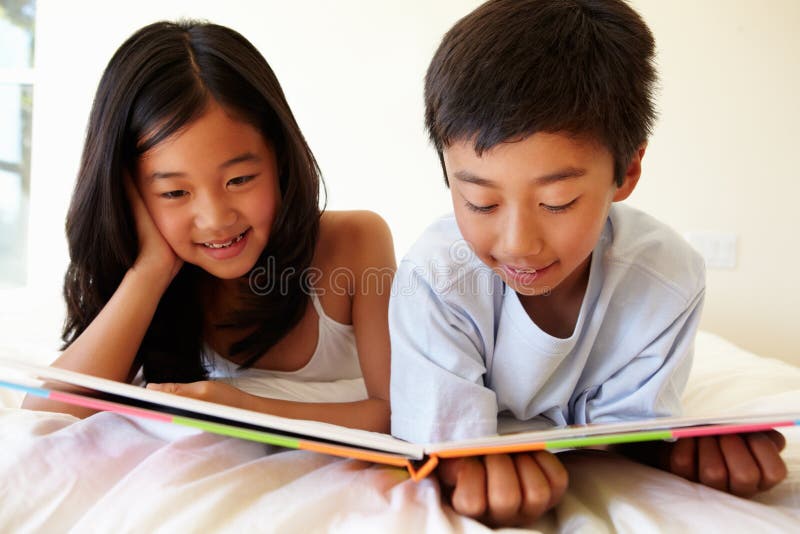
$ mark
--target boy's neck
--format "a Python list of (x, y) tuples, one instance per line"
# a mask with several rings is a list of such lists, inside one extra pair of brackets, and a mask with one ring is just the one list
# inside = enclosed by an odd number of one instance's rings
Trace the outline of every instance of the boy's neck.
[(529, 317), (541, 330), (552, 336), (563, 339), (571, 337), (574, 332), (588, 285), (591, 261), (591, 254), (581, 266), (572, 273), (560, 284), (547, 295), (530, 296), (518, 294), (518, 298)]

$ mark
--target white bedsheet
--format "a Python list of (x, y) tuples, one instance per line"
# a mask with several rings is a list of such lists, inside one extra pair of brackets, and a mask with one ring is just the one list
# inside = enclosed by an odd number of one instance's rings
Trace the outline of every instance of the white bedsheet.
[[(472, 532), (485, 532), (489, 529), (441, 505), (437, 484), (430, 479), (414, 484), (402, 470), (304, 452), (268, 448), (260, 444), (129, 419), (105, 412), (80, 421), (68, 416), (0, 407), (0, 532)], [(770, 532), (796, 531), (800, 522), (800, 432), (791, 429), (784, 457), (791, 475), (779, 486), (750, 500), (740, 499), (606, 453), (591, 451), (571, 455), (566, 461), (571, 477), (570, 488), (561, 504), (529, 529), (544, 532)], [(777, 409), (800, 405), (800, 368), (755, 356), (709, 334), (701, 332), (697, 345), (698, 358), (685, 397), (686, 413), (706, 413), (735, 406), (750, 410)], [(310, 387), (301, 395), (328, 394), (330, 386)]]

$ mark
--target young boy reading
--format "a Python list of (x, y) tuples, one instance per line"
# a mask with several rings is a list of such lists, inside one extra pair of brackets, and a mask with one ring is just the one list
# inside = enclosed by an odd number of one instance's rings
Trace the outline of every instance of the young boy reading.
[[(444, 38), (429, 67), (425, 83), (426, 126), (440, 157), (455, 212), (430, 226), (400, 264), (390, 305), (392, 434), (409, 441), (426, 442), (484, 436), (515, 430), (671, 416), (680, 413), (680, 396), (688, 375), (705, 291), (704, 261), (676, 233), (646, 214), (619, 204), (633, 192), (641, 173), (648, 136), (653, 124), (654, 40), (643, 19), (621, 0), (497, 0), (488, 2), (458, 22)], [(567, 485), (567, 472), (556, 456), (542, 451), (443, 462), (437, 472), (457, 511), (497, 524), (514, 524), (537, 517), (558, 502)], [(786, 476), (779, 452), (784, 442), (776, 432), (635, 446), (634, 455), (684, 477), (743, 496), (771, 487)]]

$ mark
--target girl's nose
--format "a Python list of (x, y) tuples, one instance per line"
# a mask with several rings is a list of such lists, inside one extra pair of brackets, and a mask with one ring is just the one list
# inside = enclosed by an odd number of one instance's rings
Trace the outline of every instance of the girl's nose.
[(224, 199), (216, 198), (209, 196), (202, 201), (197, 203), (197, 208), (195, 218), (195, 223), (198, 228), (211, 231), (224, 230), (229, 228), (237, 222), (238, 218), (236, 210), (228, 203)]

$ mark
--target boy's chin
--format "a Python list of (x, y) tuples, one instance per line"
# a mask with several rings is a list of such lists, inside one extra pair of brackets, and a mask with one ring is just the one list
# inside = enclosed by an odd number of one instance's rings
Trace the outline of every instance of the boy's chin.
[(548, 296), (552, 292), (552, 288), (545, 286), (537, 286), (533, 287), (527, 286), (521, 286), (517, 284), (508, 284), (514, 291), (520, 295), (530, 297)]
[(521, 284), (517, 282), (509, 280), (501, 274), (501, 278), (506, 285), (520, 295), (529, 297), (548, 296), (552, 291), (551, 287), (539, 284), (533, 284), (529, 285)]

